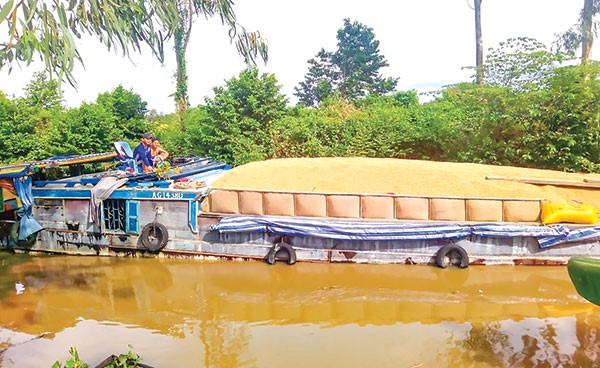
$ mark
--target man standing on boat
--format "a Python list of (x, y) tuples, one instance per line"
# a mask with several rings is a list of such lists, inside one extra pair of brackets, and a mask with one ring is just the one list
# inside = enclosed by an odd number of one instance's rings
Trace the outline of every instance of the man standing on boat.
[(142, 167), (144, 173), (151, 172), (153, 171), (152, 164), (149, 159), (149, 152), (151, 148), (152, 136), (148, 133), (144, 133), (141, 137), (141, 141), (139, 145), (135, 149), (133, 153), (133, 157), (136, 161), (138, 165)]

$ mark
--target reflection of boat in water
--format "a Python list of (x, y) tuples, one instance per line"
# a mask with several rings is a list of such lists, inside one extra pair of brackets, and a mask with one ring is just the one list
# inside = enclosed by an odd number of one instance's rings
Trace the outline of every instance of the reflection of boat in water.
[(587, 300), (597, 305), (600, 305), (600, 260), (587, 257), (572, 257), (569, 261), (567, 266), (569, 275), (578, 293)]
[[(223, 163), (206, 158), (193, 158), (176, 165), (179, 172), (169, 174), (170, 181), (153, 174), (131, 172), (127, 159), (119, 161), (121, 170), (109, 170), (98, 173), (71, 176), (58, 180), (41, 180), (34, 169), (52, 170), (118, 159), (115, 153), (57, 158), (27, 165), (0, 167), (0, 177), (15, 179), (15, 187), (24, 204), (18, 211), (5, 211), (9, 216), (1, 221), (11, 226), (0, 226), (4, 246), (13, 250), (83, 255), (117, 256), (134, 254), (152, 256), (241, 258), (293, 264), (297, 261), (315, 262), (437, 264), (443, 268), (450, 262), (466, 268), (469, 264), (564, 265), (570, 256), (595, 254), (600, 233), (591, 223), (597, 220), (594, 211), (570, 218), (585, 218), (588, 224), (566, 224), (542, 225), (544, 198), (477, 197), (383, 193), (354, 193), (228, 188), (205, 185), (236, 170)], [(567, 185), (576, 185), (576, 195), (599, 184), (588, 182), (574, 183), (571, 179)], [(380, 161), (365, 161), (367, 165), (372, 165)]]

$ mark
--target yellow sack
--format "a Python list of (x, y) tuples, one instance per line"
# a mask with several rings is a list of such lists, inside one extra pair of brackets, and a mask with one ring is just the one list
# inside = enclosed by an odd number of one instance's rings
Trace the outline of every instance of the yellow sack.
[(557, 204), (547, 202), (542, 204), (541, 213), (541, 219), (544, 224), (564, 223), (585, 224), (596, 224), (598, 220), (597, 210), (593, 206), (584, 204), (579, 205)]

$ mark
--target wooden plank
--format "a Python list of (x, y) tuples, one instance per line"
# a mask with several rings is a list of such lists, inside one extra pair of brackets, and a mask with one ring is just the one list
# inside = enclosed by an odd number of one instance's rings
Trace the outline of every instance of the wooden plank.
[(600, 179), (586, 178), (584, 178), (583, 181), (587, 183), (595, 183), (600, 184)]
[(519, 182), (528, 184), (541, 185), (566, 186), (567, 187), (576, 187), (592, 189), (600, 189), (600, 182), (588, 182), (576, 180), (547, 179), (541, 178), (525, 178), (521, 177), (499, 176), (486, 176), (485, 178), (488, 180), (503, 180), (508, 181)]

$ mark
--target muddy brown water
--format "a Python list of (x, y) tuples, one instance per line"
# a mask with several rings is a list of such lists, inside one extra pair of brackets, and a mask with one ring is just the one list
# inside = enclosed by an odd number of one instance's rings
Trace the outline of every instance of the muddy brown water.
[(129, 343), (146, 364), (156, 367), (485, 367), (594, 366), (600, 351), (600, 309), (578, 296), (569, 280), (566, 267), (533, 267), (473, 266), (465, 270), (437, 268), (430, 266), (330, 264), (269, 265), (259, 262), (217, 261), (16, 255), (0, 252), (0, 367), (49, 367), (57, 360), (65, 362), (70, 346), (76, 346), (82, 359), (93, 367), (109, 355), (127, 353)]

